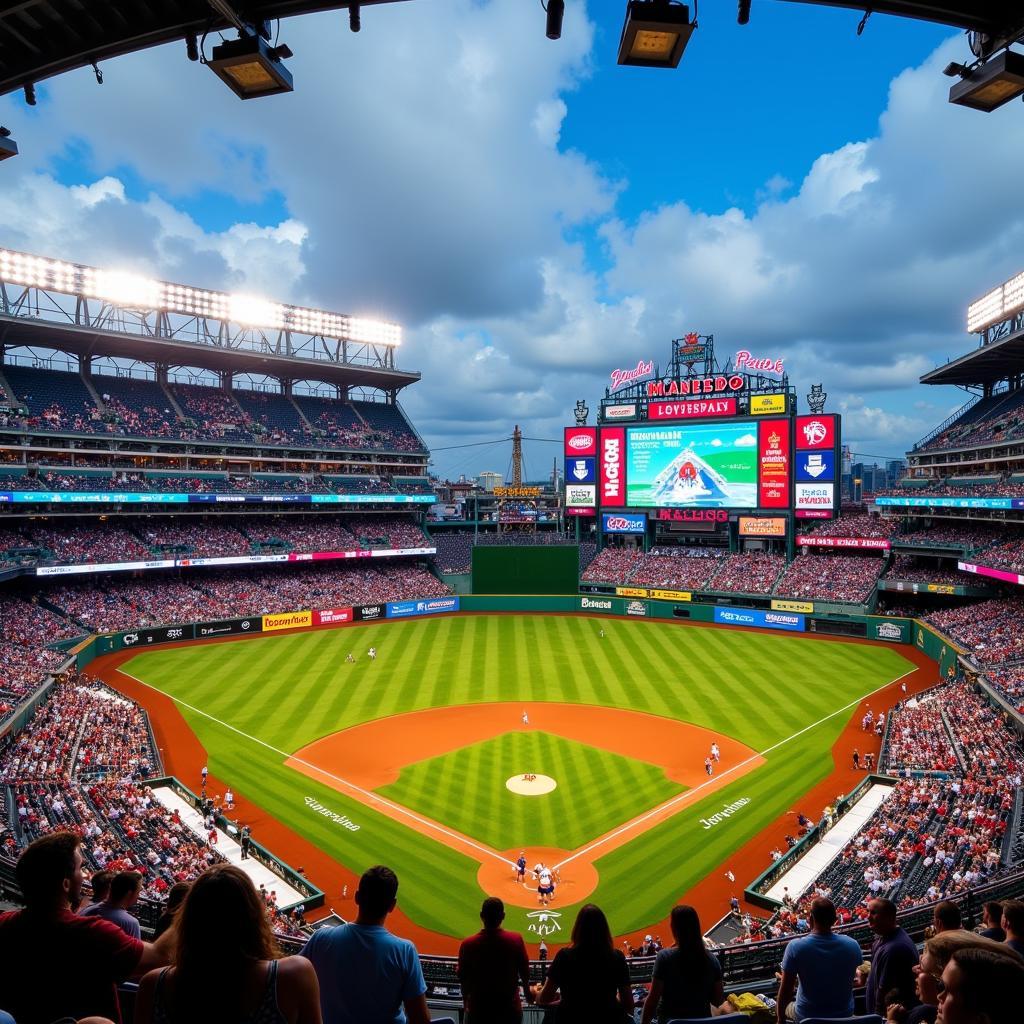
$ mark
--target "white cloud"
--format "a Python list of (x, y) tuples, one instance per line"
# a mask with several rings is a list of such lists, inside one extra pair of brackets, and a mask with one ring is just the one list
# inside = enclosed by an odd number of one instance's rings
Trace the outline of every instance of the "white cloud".
[(741, 436), (734, 441), (734, 446), (741, 447), (747, 447), (756, 446), (757, 442), (756, 436), (753, 434), (746, 434)]

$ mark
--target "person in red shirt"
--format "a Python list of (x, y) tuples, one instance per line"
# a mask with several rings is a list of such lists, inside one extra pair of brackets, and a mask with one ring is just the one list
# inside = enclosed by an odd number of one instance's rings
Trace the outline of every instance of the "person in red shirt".
[(21, 1024), (47, 1024), (59, 1018), (98, 1016), (121, 1022), (116, 983), (167, 963), (174, 940), (173, 927), (152, 945), (127, 936), (120, 928), (101, 918), (76, 916), (75, 912), (82, 899), (82, 858), (79, 837), (66, 831), (43, 836), (25, 848), (15, 868), (26, 909), (0, 915), (0, 1004)]
[(529, 980), (529, 961), (522, 936), (500, 928), (505, 916), (503, 901), (494, 896), (483, 901), (480, 913), (483, 929), (462, 942), (459, 952), (457, 971), (463, 991), (466, 1012), (465, 1024), (517, 1024), (522, 1021), (522, 1006), (519, 989), (521, 983), (529, 1002), (533, 1001)]

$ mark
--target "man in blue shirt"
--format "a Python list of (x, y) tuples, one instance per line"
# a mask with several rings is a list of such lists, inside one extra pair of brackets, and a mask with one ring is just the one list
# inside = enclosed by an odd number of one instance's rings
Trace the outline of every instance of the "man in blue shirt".
[[(812, 903), (810, 911), (811, 933), (805, 937), (793, 940), (787, 945), (782, 962), (782, 973), (777, 1003), (778, 1024), (783, 1024), (787, 1020), (801, 1021), (807, 1018), (839, 1018), (852, 1016), (854, 1011), (853, 988), (855, 974), (863, 959), (859, 944), (850, 937), (831, 932), (837, 916), (833, 903), (828, 898), (818, 897)], [(794, 990), (797, 998), (793, 1003)]]
[(319, 980), (323, 1024), (428, 1024), (430, 1019), (425, 996), (426, 988), (417, 951), (412, 943), (391, 934), (384, 926), (385, 917), (396, 907), (398, 880), (392, 869), (380, 865), (370, 868), (362, 875), (355, 896), (358, 912), (356, 922), (316, 931), (301, 952), (313, 965)]
[(918, 1004), (913, 968), (920, 962), (917, 947), (904, 930), (897, 925), (897, 907), (891, 900), (883, 898), (871, 899), (868, 908), (868, 920), (871, 930), (876, 934), (871, 953), (871, 967), (866, 986), (865, 1001), (867, 1014), (877, 1013), (884, 1017), (887, 1012), (885, 997), (894, 990), (898, 994), (895, 1001), (910, 1010)]
[(102, 918), (116, 925), (130, 937), (137, 940), (141, 939), (141, 931), (139, 922), (127, 909), (137, 904), (141, 892), (143, 881), (143, 875), (136, 871), (122, 871), (112, 877), (107, 898), (103, 901), (89, 906), (82, 912), (82, 916), (94, 916)]

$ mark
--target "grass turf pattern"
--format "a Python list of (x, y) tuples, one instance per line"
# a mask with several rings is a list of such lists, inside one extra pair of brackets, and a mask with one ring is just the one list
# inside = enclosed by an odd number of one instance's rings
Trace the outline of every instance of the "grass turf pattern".
[[(639, 814), (684, 791), (684, 787), (667, 779), (662, 768), (540, 731), (510, 733), (405, 767), (398, 781), (377, 791), (383, 796), (440, 821), (500, 851), (523, 846), (553, 846), (568, 850), (575, 849)], [(504, 782), (508, 777), (530, 771), (544, 773), (556, 779), (558, 788), (547, 794), (525, 797), (510, 792)], [(543, 705), (534, 716), (543, 719)]]
[[(422, 926), (455, 936), (476, 930), (480, 898), (475, 861), (283, 766), (284, 757), (318, 738), (364, 721), (429, 707), (496, 701), (563, 701), (633, 709), (699, 724), (764, 751), (913, 668), (894, 648), (656, 622), (611, 621), (579, 617), (494, 615), (421, 619), (139, 653), (122, 670), (201, 711), (181, 710), (210, 755), (210, 769), (267, 811), (356, 871), (383, 860), (401, 876), (401, 908)], [(787, 810), (831, 769), (830, 748), (850, 714), (845, 712), (815, 726), (768, 755), (768, 763), (597, 861), (601, 882), (591, 898), (608, 908), (614, 930), (621, 933), (663, 918), (674, 901), (739, 846)], [(361, 825), (358, 833), (342, 829), (304, 805), (306, 795)], [(751, 801), (737, 814), (708, 831), (699, 821), (742, 796)], [(509, 907), (508, 926), (526, 929), (525, 911)], [(502, 769), (486, 784), (498, 788), (517, 768)], [(375, 663), (363, 654), (370, 645), (379, 649)], [(355, 666), (344, 663), (350, 650), (359, 657)]]

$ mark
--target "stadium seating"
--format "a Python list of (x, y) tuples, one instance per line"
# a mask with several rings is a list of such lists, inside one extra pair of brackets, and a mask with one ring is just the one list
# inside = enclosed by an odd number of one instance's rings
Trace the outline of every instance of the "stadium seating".
[(74, 433), (101, 433), (106, 431), (98, 409), (81, 377), (74, 373), (14, 365), (4, 365), (3, 372), (16, 397), (28, 410), (29, 414), (25, 424), (32, 429), (44, 431), (62, 431)]
[(1019, 390), (1009, 393), (1003, 393), (979, 400), (953, 423), (918, 447), (918, 452), (933, 451), (1011, 440), (1024, 436), (1024, 391)]
[(975, 661), (986, 666), (1024, 659), (1024, 603), (1017, 599), (989, 601), (937, 611), (925, 617), (926, 621), (970, 650)]
[(882, 559), (872, 556), (857, 556), (824, 553), (798, 556), (788, 565), (773, 592), (780, 597), (865, 604), (870, 597), (884, 565)]

